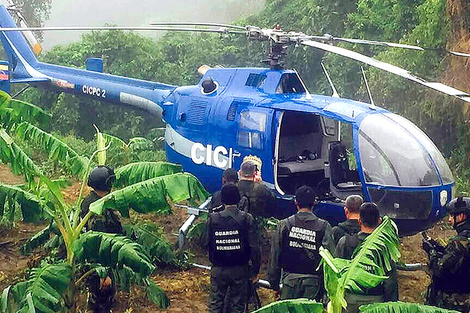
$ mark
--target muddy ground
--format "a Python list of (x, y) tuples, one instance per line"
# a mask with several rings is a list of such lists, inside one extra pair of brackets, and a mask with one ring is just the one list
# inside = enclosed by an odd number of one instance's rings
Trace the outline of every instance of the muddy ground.
[[(193, 268), (188, 270), (174, 271), (159, 269), (152, 278), (156, 283), (166, 291), (171, 301), (170, 307), (165, 310), (161, 310), (146, 299), (145, 292), (140, 289), (135, 289), (129, 294), (119, 293), (113, 312), (140, 312), (144, 313), (159, 312), (203, 312), (207, 310), (207, 303), (209, 291), (209, 273), (201, 269)], [(40, 252), (27, 257), (20, 255), (19, 248), (25, 240), (44, 226), (18, 223), (11, 229), (0, 229), (0, 290), (24, 277), (28, 266), (34, 266), (41, 257)], [(406, 272), (399, 271), (400, 300), (412, 302), (423, 302), (426, 288), (429, 283), (429, 278), (424, 271)], [(159, 224), (163, 228), (168, 239), (176, 243), (178, 230), (187, 217), (186, 210), (179, 208), (174, 208), (174, 214), (165, 216), (149, 215), (144, 217)], [(421, 247), (421, 235), (415, 235), (403, 239), (401, 244), (402, 260), (406, 263), (426, 263), (426, 256)], [(443, 222), (440, 222), (427, 232), (431, 237), (446, 239), (453, 235), (454, 231)], [(0, 182), (11, 184), (22, 184), (22, 179), (12, 174), (6, 166), (0, 164)], [(78, 198), (80, 187), (79, 182), (75, 182), (63, 191), (66, 201), (73, 202)], [(210, 265), (207, 258), (199, 249), (192, 249), (191, 253), (195, 262)], [(274, 300), (273, 291), (260, 288), (259, 292), (263, 305)], [(85, 294), (80, 297), (79, 306), (79, 311), (84, 312)], [(263, 259), (267, 261), (267, 247), (264, 247)], [(261, 275), (264, 279), (265, 266), (263, 266)]]

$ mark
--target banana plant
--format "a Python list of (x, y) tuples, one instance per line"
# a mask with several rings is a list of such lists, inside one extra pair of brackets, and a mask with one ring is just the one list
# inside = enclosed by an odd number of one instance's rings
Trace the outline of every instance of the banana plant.
[[(52, 264), (44, 263), (40, 268), (32, 270), (29, 279), (4, 289), (0, 303), (0, 312), (55, 312), (60, 309), (75, 311), (77, 286), (93, 273), (105, 275), (111, 270), (113, 279), (122, 287), (128, 287), (134, 283), (146, 285), (149, 299), (164, 307), (168, 306), (169, 302), (163, 291), (150, 280), (149, 276), (155, 269), (149, 249), (125, 236), (96, 232), (83, 233), (83, 229), (90, 217), (95, 214), (100, 214), (106, 209), (115, 209), (128, 216), (130, 207), (138, 212), (167, 212), (171, 210), (168, 200), (175, 202), (187, 200), (196, 202), (204, 200), (209, 195), (195, 177), (181, 171), (181, 167), (169, 164), (147, 163), (131, 165), (119, 171), (120, 182), (126, 187), (111, 193), (94, 204), (87, 215), (80, 221), (78, 205), (70, 206), (64, 201), (61, 191), (62, 184), (51, 180), (40, 172), (31, 170), (33, 180), (38, 187), (33, 194), (19, 187), (7, 186), (0, 186), (0, 202), (4, 214), (10, 215), (20, 204), (23, 216), (33, 217), (50, 221), (49, 226), (32, 238), (24, 252), (30, 251), (39, 244), (46, 242), (54, 232), (60, 235), (60, 240), (64, 243), (66, 255), (64, 259), (55, 260)], [(74, 173), (83, 177), (83, 188), (95, 156), (99, 165), (105, 163), (107, 147), (104, 136), (97, 130), (98, 150), (89, 158), (82, 157), (61, 141), (24, 120), (14, 126), (17, 134), (24, 140), (31, 140), (49, 152), (49, 157), (63, 163)], [(10, 136), (5, 131), (0, 133), (0, 144), (4, 143), (8, 149), (2, 150), (2, 154), (10, 158), (10, 162), (36, 169), (24, 155), (13, 153), (16, 149)], [(84, 274), (79, 271), (85, 264), (88, 269)], [(5, 107), (7, 101), (0, 102), (0, 107)], [(78, 201), (82, 198), (84, 189), (82, 188)]]
[[(346, 290), (352, 292), (361, 293), (366, 289), (373, 288), (388, 278), (385, 274), (392, 269), (392, 262), (397, 262), (400, 257), (398, 230), (395, 224), (389, 217), (385, 216), (382, 222), (362, 243), (355, 251), (355, 257), (351, 260), (347, 260), (339, 258), (334, 258), (327, 249), (321, 248), (320, 253), (322, 260), (324, 272), (325, 285), (330, 301), (328, 305), (328, 313), (341, 313), (343, 308), (348, 307), (344, 295)], [(366, 268), (372, 268), (373, 272), (366, 270)]]

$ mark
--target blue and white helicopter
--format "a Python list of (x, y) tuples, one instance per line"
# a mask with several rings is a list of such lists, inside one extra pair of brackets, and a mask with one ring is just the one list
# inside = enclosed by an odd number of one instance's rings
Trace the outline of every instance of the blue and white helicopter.
[[(285, 217), (293, 212), (292, 196), (296, 188), (305, 184), (314, 187), (320, 200), (315, 209), (317, 215), (333, 223), (345, 219), (342, 200), (351, 194), (362, 194), (366, 200), (377, 203), (382, 213), (395, 219), (402, 235), (414, 233), (425, 229), (446, 215), (445, 206), (454, 195), (454, 178), (444, 158), (429, 138), (407, 119), (371, 104), (339, 98), (335, 91), (333, 96), (313, 95), (308, 92), (296, 71), (281, 68), (282, 58), (289, 44), (299, 44), (342, 55), (398, 75), (470, 103), (470, 95), (439, 83), (427, 82), (400, 68), (330, 44), (337, 41), (384, 45), (414, 49), (422, 49), (414, 46), (323, 36), (310, 36), (300, 33), (285, 32), (279, 29), (265, 29), (215, 24), (202, 24), (208, 28), (200, 29), (201, 24), (169, 23), (149, 27), (125, 28), (120, 29), (144, 29), (190, 31), (203, 31), (219, 33), (242, 33), (251, 39), (269, 41), (268, 68), (206, 68), (198, 85), (180, 87), (102, 73), (102, 64), (90, 62), (87, 70), (66, 67), (39, 62), (35, 54), (40, 49), (30, 32), (36, 30), (63, 30), (112, 29), (116, 27), (70, 27), (29, 28), (20, 20), (21, 32), (5, 6), (0, 5), (0, 35), (8, 60), (8, 83), (19, 83), (91, 97), (98, 100), (131, 106), (163, 118), (166, 123), (166, 152), (168, 161), (182, 164), (185, 171), (194, 173), (210, 192), (220, 188), (222, 171), (229, 167), (239, 168), (244, 156), (254, 155), (262, 160), (262, 178), (279, 200), (275, 217)], [(340, 129), (348, 129), (353, 144), (348, 152), (342, 140)], [(19, 15), (18, 10), (12, 10), (10, 14)]]

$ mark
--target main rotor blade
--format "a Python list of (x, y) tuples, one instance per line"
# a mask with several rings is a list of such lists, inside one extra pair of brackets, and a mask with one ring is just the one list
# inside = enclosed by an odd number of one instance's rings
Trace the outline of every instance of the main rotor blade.
[(81, 31), (104, 30), (124, 30), (147, 31), (176, 31), (195, 32), (220, 33), (241, 34), (245, 35), (246, 32), (242, 31), (238, 31), (223, 29), (209, 29), (191, 28), (169, 27), (147, 26), (140, 27), (114, 26), (105, 26), (89, 27), (64, 26), (60, 27), (24, 27), (18, 28), (14, 27), (8, 28), (0, 28), (0, 31)]
[(232, 28), (246, 31), (246, 27), (243, 27), (234, 25), (215, 23), (211, 23), (195, 22), (197, 23), (191, 22), (152, 22), (154, 23), (150, 23), (150, 25), (155, 26), (186, 26), (190, 25), (195, 26), (202, 26), (215, 27)]
[(367, 64), (383, 70), (400, 76), (430, 88), (460, 99), (467, 102), (470, 102), (470, 94), (467, 93), (448, 86), (441, 83), (432, 82), (428, 82), (412, 74), (408, 71), (399, 67), (386, 63), (352, 51), (342, 48), (314, 41), (309, 40), (301, 42), (301, 44), (317, 48), (326, 51), (341, 55)]
[(412, 45), (403, 44), (387, 42), (376, 41), (359, 39), (345, 38), (335, 37), (331, 38), (335, 41), (339, 41), (351, 43), (356, 44), (378, 45), (381, 46), (396, 47), (400, 48), (424, 51), (425, 49), (421, 47)]
[(413, 45), (403, 44), (388, 42), (376, 41), (359, 39), (347, 38), (336, 37), (326, 34), (322, 37), (329, 41), (335, 41), (346, 42), (354, 44), (360, 44), (373, 45), (393, 47), (400, 48), (416, 50), (421, 51), (433, 50), (434, 51), (440, 51), (454, 55), (464, 57), (470, 57), (470, 54), (442, 49), (442, 50), (439, 49), (425, 48)]

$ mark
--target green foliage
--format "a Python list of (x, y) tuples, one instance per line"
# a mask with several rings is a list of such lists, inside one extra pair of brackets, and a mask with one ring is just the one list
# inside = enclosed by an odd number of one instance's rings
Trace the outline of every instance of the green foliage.
[[(356, 249), (352, 260), (346, 260), (338, 258), (333, 258), (327, 249), (321, 249), (320, 253), (324, 267), (325, 287), (331, 302), (329, 312), (337, 313), (341, 312), (341, 308), (346, 306), (344, 295), (345, 290), (355, 293), (362, 293), (367, 289), (375, 287), (388, 277), (385, 274), (393, 268), (391, 262), (397, 262), (400, 256), (399, 247), (399, 240), (397, 227), (391, 219), (385, 216), (382, 222)], [(374, 270), (372, 272), (366, 270), (366, 268)]]
[(104, 197), (95, 202), (90, 205), (90, 211), (95, 213), (101, 215), (104, 209), (109, 209), (118, 210), (125, 217), (129, 217), (129, 207), (140, 213), (157, 212), (170, 212), (171, 208), (168, 203), (167, 197), (175, 203), (190, 199), (198, 201), (206, 199), (209, 195), (198, 180), (192, 175), (188, 173), (178, 173), (176, 174), (168, 175), (147, 180), (110, 193)]
[(88, 163), (88, 159), (85, 157), (80, 155), (60, 140), (29, 123), (25, 122), (19, 124), (16, 130), (19, 137), (25, 140), (38, 144), (41, 148), (49, 153), (49, 158), (57, 161), (62, 164), (74, 175), (83, 175), (86, 170)]
[(26, 180), (30, 185), (34, 185), (34, 178), (42, 175), (41, 171), (39, 168), (30, 158), (13, 140), (6, 132), (4, 129), (0, 128), (0, 160), (5, 163), (9, 163), (12, 170), (16, 175), (23, 174)]
[(378, 303), (366, 305), (360, 307), (360, 312), (363, 313), (457, 313), (458, 311), (439, 308), (420, 304), (413, 303), (395, 302), (388, 302), (384, 303)]
[(178, 268), (182, 268), (187, 267), (185, 260), (175, 254), (170, 243), (165, 238), (163, 233), (155, 224), (145, 223), (140, 223), (138, 224), (127, 224), (123, 225), (124, 230), (127, 237), (131, 238), (136, 242), (140, 244), (145, 248), (153, 263), (159, 267), (166, 266), (172, 266)]
[(117, 169), (115, 173), (116, 175), (116, 180), (114, 185), (118, 187), (127, 186), (150, 179), (166, 175), (169, 175), (183, 172), (182, 166), (180, 165), (164, 162), (139, 162), (135, 163), (131, 163)]
[(2, 218), (2, 223), (10, 224), (17, 220), (18, 215), (23, 222), (37, 222), (41, 221), (45, 212), (50, 212), (45, 203), (35, 195), (20, 188), (13, 186), (11, 186), (0, 183), (0, 215)]
[(129, 268), (134, 272), (146, 277), (153, 272), (155, 268), (145, 250), (140, 245), (121, 235), (90, 231), (81, 235), (75, 243), (74, 248), (76, 260), (82, 262), (86, 261), (90, 263), (98, 263), (104, 266), (108, 266), (114, 268), (122, 268), (125, 266)]
[(282, 313), (286, 312), (293, 313), (319, 313), (323, 312), (323, 305), (314, 301), (306, 299), (296, 299), (292, 300), (283, 300), (274, 302), (267, 305), (253, 312), (254, 313)]
[[(16, 312), (22, 312), (53, 313), (59, 310), (63, 304), (63, 295), (65, 291), (69, 286), (72, 276), (72, 270), (70, 265), (65, 263), (58, 264), (47, 264), (43, 265), (39, 268), (32, 269), (30, 278), (24, 283), (16, 285), (16, 288), (7, 287), (2, 294), (1, 308), (2, 312), (10, 312), (15, 302), (18, 306)], [(13, 301), (10, 298), (10, 293), (12, 293)]]

